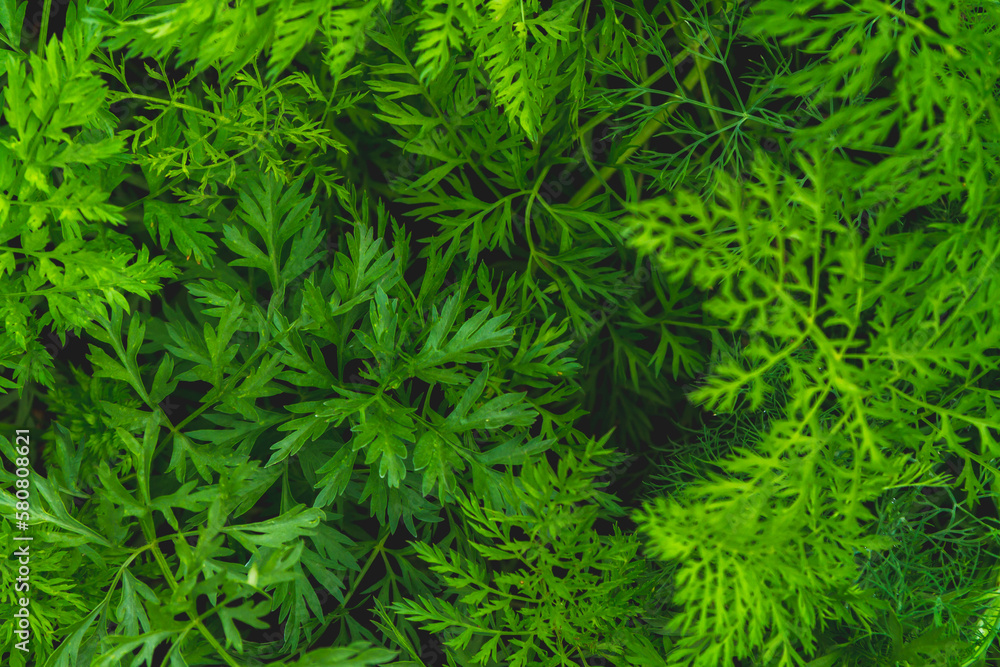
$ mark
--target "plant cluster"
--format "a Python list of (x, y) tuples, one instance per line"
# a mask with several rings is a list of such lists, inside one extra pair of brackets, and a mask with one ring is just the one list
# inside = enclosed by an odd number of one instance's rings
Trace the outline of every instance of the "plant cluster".
[(0, 415), (0, 529), (8, 546), (31, 535), (29, 563), (0, 559), (0, 655), (12, 667), (243, 665), (447, 667), (982, 665), (998, 657), (997, 502), (1000, 259), (998, 3), (988, 0), (794, 0), (615, 2), (608, 0), (235, 0), (71, 0), (34, 9), (21, 0), (0, 0)]

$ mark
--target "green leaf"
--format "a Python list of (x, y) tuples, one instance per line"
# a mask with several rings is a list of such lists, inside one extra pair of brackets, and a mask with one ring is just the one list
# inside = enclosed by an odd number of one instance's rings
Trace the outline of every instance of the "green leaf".
[[(98, 656), (93, 665), (97, 667), (113, 667), (119, 664), (123, 658), (135, 656), (130, 664), (135, 667), (140, 665), (155, 666), (154, 653), (157, 647), (175, 633), (171, 631), (162, 630), (160, 631), (150, 631), (134, 637), (121, 637), (116, 644), (115, 648)], [(134, 654), (138, 650), (138, 655)]]
[(74, 444), (70, 433), (62, 424), (54, 423), (53, 425), (56, 431), (56, 459), (59, 464), (57, 470), (53, 471), (61, 477), (65, 487), (71, 491), (79, 490), (78, 482), (80, 473), (81, 464), (84, 454), (84, 446), (78, 446)]
[(129, 570), (124, 570), (122, 578), (122, 586), (119, 604), (115, 611), (117, 623), (122, 626), (124, 635), (137, 635), (141, 632), (150, 632), (150, 622), (140, 598), (144, 599), (148, 602), (156, 604), (159, 600), (152, 588), (135, 577)]
[(315, 488), (321, 489), (314, 503), (314, 507), (324, 507), (345, 492), (348, 484), (351, 480), (357, 455), (357, 451), (350, 446), (342, 445), (333, 456), (316, 471), (318, 475), (324, 476), (315, 484)]
[[(46, 502), (33, 505), (31, 511), (31, 521), (51, 524), (69, 533), (86, 538), (84, 542), (110, 548), (110, 542), (103, 536), (85, 525), (69, 514), (58, 492), (52, 489), (47, 480), (32, 472), (30, 479), (33, 488), (37, 489), (39, 496)], [(0, 494), (0, 512), (11, 517), (21, 510), (17, 509), (17, 502), (15, 496), (3, 490)], [(62, 537), (54, 533), (53, 538)]]
[(230, 535), (249, 550), (254, 551), (254, 546), (263, 547), (280, 548), (287, 545), (302, 536), (314, 535), (313, 529), (324, 517), (323, 511), (315, 508), (307, 508), (303, 505), (298, 505), (276, 518), (261, 522), (227, 526), (221, 530)]
[(165, 247), (171, 240), (180, 252), (188, 257), (194, 255), (198, 263), (204, 263), (207, 268), (212, 268), (215, 254), (216, 243), (209, 234), (213, 229), (206, 219), (190, 215), (197, 209), (187, 205), (172, 204), (158, 200), (151, 200), (144, 203), (144, 223), (158, 232), (161, 246)]
[(437, 12), (431, 5), (426, 5), (419, 24), (420, 36), (414, 48), (419, 54), (414, 66), (420, 69), (420, 82), (424, 83), (437, 77), (451, 59), (451, 52), (462, 47), (463, 37), (461, 29), (454, 24), (455, 14), (464, 10), (460, 7), (448, 4), (443, 12)]
[(376, 402), (375, 408), (368, 413), (362, 413), (362, 422), (351, 428), (355, 435), (352, 441), (352, 450), (357, 451), (367, 448), (365, 463), (370, 465), (379, 462), (378, 477), (384, 479), (388, 476), (387, 484), (391, 488), (397, 488), (406, 475), (405, 459), (407, 455), (406, 443), (414, 440), (415, 427), (409, 415), (415, 409), (402, 409), (397, 404), (385, 405)]
[(190, 480), (174, 493), (157, 496), (150, 505), (150, 509), (159, 511), (165, 516), (169, 524), (176, 532), (181, 530), (179, 522), (173, 512), (173, 508), (182, 508), (188, 511), (196, 513), (205, 510), (217, 496), (217, 491), (213, 488), (203, 488), (193, 493), (191, 492), (199, 483), (195, 480)]
[(240, 230), (235, 226), (226, 223), (223, 227), (225, 244), (234, 252), (242, 256), (244, 258), (231, 261), (229, 266), (246, 266), (264, 270), (271, 280), (272, 285), (276, 284), (278, 280), (271, 261), (266, 253), (250, 240), (246, 230)]
[(333, 277), (336, 289), (330, 301), (333, 316), (349, 311), (351, 307), (371, 297), (374, 293), (373, 285), (394, 270), (393, 254), (380, 250), (381, 240), (374, 240), (374, 230), (370, 227), (366, 226), (346, 235), (348, 254), (340, 252), (335, 254)]
[(445, 427), (457, 431), (463, 431), (479, 429), (495, 429), (507, 426), (531, 426), (536, 421), (537, 413), (533, 409), (524, 405), (525, 391), (515, 394), (504, 394), (492, 399), (469, 415), (451, 421), (456, 413), (453, 413), (445, 423)]
[(121, 506), (126, 516), (133, 516), (142, 517), (146, 515), (149, 510), (143, 502), (135, 497), (124, 488), (113, 474), (106, 462), (101, 462), (99, 469), (99, 476), (103, 487), (109, 498), (115, 501), (116, 504)]
[(464, 463), (452, 444), (434, 430), (428, 430), (423, 433), (418, 440), (414, 451), (413, 462), (414, 471), (423, 471), (421, 493), (425, 497), (439, 484), (438, 496), (446, 499), (453, 489), (457, 488), (457, 482), (454, 471), (462, 472), (465, 468)]
[(485, 466), (506, 465), (523, 465), (547, 451), (555, 444), (553, 440), (541, 438), (540, 436), (532, 437), (527, 443), (522, 442), (526, 434), (521, 434), (511, 438), (487, 451), (476, 454), (476, 459)]
[(452, 362), (457, 363), (479, 362), (489, 358), (477, 351), (508, 345), (513, 340), (513, 327), (499, 328), (510, 316), (506, 313), (490, 318), (489, 310), (480, 310), (461, 326), (447, 342), (442, 342), (454, 323), (457, 315), (458, 297), (454, 296), (448, 299), (441, 314), (434, 309), (432, 318), (435, 322), (422, 349), (412, 362), (416, 369), (422, 370)]
[(319, 649), (308, 653), (294, 663), (290, 663), (290, 667), (369, 667), (388, 663), (396, 657), (397, 653), (381, 648), (371, 648), (367, 642), (355, 642), (346, 647)]
[(225, 648), (234, 648), (237, 653), (243, 653), (243, 637), (233, 621), (237, 620), (253, 628), (264, 629), (270, 626), (260, 618), (268, 613), (269, 604), (264, 600), (255, 605), (249, 600), (245, 600), (237, 607), (226, 606), (220, 607), (218, 617), (222, 624), (226, 640)]
[(98, 605), (85, 616), (67, 628), (65, 641), (59, 645), (51, 655), (48, 664), (52, 667), (74, 667), (79, 664), (81, 649), (87, 645), (84, 640), (95, 620), (107, 612), (107, 600)]
[(19, 47), (25, 13), (27, 9), (27, 4), (17, 2), (17, 0), (0, 0), (0, 26), (4, 31), (4, 40), (7, 45), (14, 48)]

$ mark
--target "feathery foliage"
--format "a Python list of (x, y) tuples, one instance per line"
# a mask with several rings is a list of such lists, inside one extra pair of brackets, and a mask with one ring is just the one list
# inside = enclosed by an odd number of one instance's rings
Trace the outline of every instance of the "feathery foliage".
[(607, 0), (377, 0), (137, 1), (48, 3), (37, 19), (23, 0), (0, 1), (0, 385), (3, 537), (1, 657), (9, 666), (273, 665), (434, 667), (962, 665), (980, 667), (997, 658), (998, 323), (1000, 111), (997, 106), (999, 5), (989, 0), (840, 3), (780, 0), (614, 3)]

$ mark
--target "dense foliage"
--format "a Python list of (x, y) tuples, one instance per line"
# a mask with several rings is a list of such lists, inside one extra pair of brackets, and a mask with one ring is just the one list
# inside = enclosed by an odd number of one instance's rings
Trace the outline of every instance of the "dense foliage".
[(2, 662), (15, 667), (254, 665), (435, 667), (981, 665), (998, 658), (997, 503), (1000, 304), (1000, 115), (995, 37), (1000, 5), (991, 0), (775, 0), (618, 3), (607, 0), (255, 0), (70, 0), (36, 6), (0, 0), (0, 322), (3, 578)]

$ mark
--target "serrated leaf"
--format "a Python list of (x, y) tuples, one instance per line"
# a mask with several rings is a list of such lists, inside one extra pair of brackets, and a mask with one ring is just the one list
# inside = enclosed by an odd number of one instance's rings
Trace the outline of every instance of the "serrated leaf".
[(202, 263), (208, 268), (212, 268), (215, 254), (216, 243), (209, 234), (213, 231), (212, 226), (207, 223), (207, 219), (191, 215), (196, 209), (188, 205), (174, 204), (154, 199), (144, 202), (144, 224), (159, 233), (160, 245), (164, 247), (172, 240), (177, 249), (186, 256), (194, 256), (198, 262)]
[(230, 249), (244, 258), (230, 261), (230, 266), (246, 266), (264, 270), (271, 278), (273, 284), (277, 282), (277, 276), (274, 272), (271, 262), (266, 254), (255, 244), (250, 240), (245, 232), (232, 225), (223, 225), (224, 241)]
[[(158, 630), (144, 633), (135, 637), (123, 637), (114, 649), (100, 655), (94, 662), (94, 667), (117, 667), (125, 657), (132, 657), (131, 666), (136, 667), (140, 665), (155, 666), (154, 653), (157, 647), (176, 633), (168, 630)], [(138, 655), (134, 654), (138, 649)]]
[(237, 653), (243, 653), (243, 637), (233, 621), (237, 620), (253, 628), (262, 629), (269, 627), (267, 623), (261, 620), (261, 617), (267, 614), (269, 604), (265, 601), (258, 602), (255, 606), (251, 600), (245, 600), (237, 607), (223, 606), (219, 608), (218, 617), (222, 624), (226, 642), (226, 649), (234, 648)]
[(350, 446), (344, 444), (326, 463), (317, 470), (317, 474), (323, 476), (314, 487), (321, 490), (314, 503), (314, 507), (324, 507), (344, 493), (351, 479), (357, 455), (357, 451)]
[(487, 358), (477, 351), (508, 345), (512, 340), (514, 331), (512, 327), (500, 328), (510, 315), (506, 313), (490, 318), (490, 312), (485, 309), (479, 311), (467, 321), (463, 323), (457, 332), (445, 343), (441, 343), (457, 314), (457, 297), (452, 297), (448, 301), (443, 312), (431, 330), (428, 340), (413, 362), (414, 367), (418, 369), (429, 368), (451, 362), (462, 363), (483, 361)]
[(119, 604), (115, 611), (117, 623), (124, 627), (124, 635), (137, 635), (141, 632), (149, 632), (150, 622), (141, 599), (154, 603), (158, 603), (159, 599), (149, 586), (135, 577), (127, 568), (123, 571), (122, 582), (122, 587)]
[(254, 523), (226, 526), (221, 530), (237, 540), (249, 550), (254, 551), (254, 546), (280, 548), (292, 543), (300, 537), (314, 535), (313, 529), (324, 517), (323, 511), (315, 508), (307, 508), (300, 504), (275, 519)]
[(421, 493), (425, 497), (439, 484), (439, 497), (446, 497), (457, 486), (455, 471), (462, 472), (466, 468), (462, 459), (450, 444), (439, 434), (431, 429), (424, 432), (418, 440), (414, 451), (413, 462), (414, 470), (423, 471)]
[(365, 422), (352, 428), (355, 434), (351, 444), (355, 451), (367, 448), (365, 464), (379, 463), (378, 472), (379, 479), (388, 477), (387, 482), (390, 488), (397, 488), (406, 474), (404, 461), (407, 455), (405, 441), (413, 438), (414, 428), (406, 413), (395, 414), (397, 409), (391, 407), (389, 413), (384, 413), (380, 410), (375, 411)]
[(523, 404), (526, 391), (514, 394), (503, 394), (490, 400), (469, 415), (452, 419), (457, 413), (452, 413), (442, 427), (452, 432), (459, 432), (480, 429), (495, 429), (510, 425), (517, 426), (531, 426), (535, 421), (538, 413), (532, 408)]
[(397, 652), (391, 651), (381, 648), (370, 648), (368, 642), (354, 642), (346, 647), (317, 649), (306, 654), (295, 663), (291, 663), (288, 667), (370, 667), (387, 663), (396, 657)]

